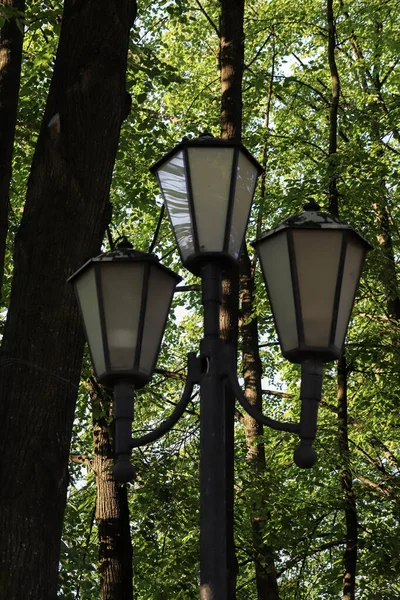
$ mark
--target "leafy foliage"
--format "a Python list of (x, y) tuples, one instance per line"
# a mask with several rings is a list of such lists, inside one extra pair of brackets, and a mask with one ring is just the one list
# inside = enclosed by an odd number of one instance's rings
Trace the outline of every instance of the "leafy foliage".
[[(333, 162), (328, 160), (331, 85), (328, 65), (326, 13), (321, 2), (255, 1), (247, 4), (245, 17), (246, 51), (243, 88), (244, 106), (243, 138), (247, 147), (266, 164), (266, 190), (263, 198), (258, 191), (247, 238), (255, 238), (259, 212), (265, 229), (299, 208), (310, 195), (326, 208), (329, 177), (335, 174), (340, 195), (340, 215), (376, 243), (363, 276), (348, 336), (350, 461), (359, 518), (358, 599), (397, 598), (400, 592), (399, 567), (399, 418), (400, 370), (398, 316), (390, 313), (388, 299), (398, 296), (400, 131), (397, 126), (400, 94), (398, 71), (400, 28), (395, 1), (361, 0), (335, 1), (337, 36), (336, 54), (342, 89), (339, 108), (339, 148)], [(110, 236), (127, 235), (139, 250), (149, 250), (160, 214), (160, 196), (155, 183), (147, 168), (184, 135), (196, 135), (206, 129), (218, 136), (220, 95), (218, 72), (218, 3), (212, 0), (183, 2), (160, 0), (143, 2), (130, 45), (127, 86), (132, 98), (132, 109), (122, 128), (111, 196), (113, 211)], [(282, 600), (340, 598), (345, 522), (339, 476), (335, 370), (327, 366), (317, 445), (319, 463), (311, 472), (300, 472), (291, 461), (296, 440), (285, 434), (264, 431), (267, 470), (254, 481), (249, 474), (242, 424), (236, 424), (236, 496), (235, 535), (239, 565), (237, 599), (256, 599), (251, 531), (252, 499), (262, 497), (265, 542), (273, 548)], [(198, 598), (198, 402), (196, 396), (183, 420), (164, 440), (133, 455), (138, 475), (130, 490), (131, 527), (134, 543), (135, 598), (142, 599)], [(32, 156), (51, 75), (60, 26), (61, 3), (30, 2), (24, 19), (25, 39), (18, 122), (13, 167), (11, 223), (5, 294), (12, 276), (12, 241), (20, 219)], [(71, 486), (66, 510), (60, 573), (60, 598), (88, 600), (99, 594), (96, 572), (96, 526), (91, 518), (95, 502), (93, 474), (71, 463)], [(275, 418), (298, 419), (299, 369), (280, 358), (269, 307), (258, 272), (255, 311), (259, 317), (265, 385), (295, 396), (290, 398), (265, 395), (264, 411)], [(186, 351), (196, 350), (201, 331), (200, 293), (196, 290), (177, 294), (157, 366), (179, 374), (184, 373)], [(179, 398), (181, 382), (158, 374), (149, 387), (138, 395), (135, 430), (140, 433), (165, 418)], [(91, 418), (84, 384), (80, 391), (71, 454), (91, 456)], [(154, 251), (174, 270), (181, 269), (167, 220), (164, 216)], [(181, 271), (187, 285), (199, 282), (195, 278)], [(91, 371), (86, 360), (82, 381)], [(3, 6), (0, 19), (11, 18)], [(270, 113), (266, 124), (266, 105), (271, 100)]]

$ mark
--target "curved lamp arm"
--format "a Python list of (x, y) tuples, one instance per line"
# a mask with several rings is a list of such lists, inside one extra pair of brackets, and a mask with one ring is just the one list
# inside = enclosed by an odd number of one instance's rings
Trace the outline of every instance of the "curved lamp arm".
[(132, 385), (124, 381), (118, 382), (114, 387), (114, 411), (115, 433), (115, 447), (116, 461), (113, 470), (114, 478), (121, 483), (131, 481), (135, 475), (135, 470), (130, 461), (132, 448), (141, 446), (159, 439), (174, 426), (185, 410), (191, 398), (194, 385), (200, 382), (201, 368), (200, 358), (196, 357), (195, 353), (188, 353), (188, 374), (183, 394), (171, 415), (157, 428), (153, 431), (136, 439), (132, 439), (132, 428), (134, 397), (134, 389)]
[(183, 414), (192, 396), (193, 386), (200, 382), (200, 365), (199, 360), (194, 353), (189, 353), (188, 358), (188, 376), (186, 380), (185, 387), (181, 399), (176, 405), (171, 415), (154, 430), (138, 438), (134, 438), (131, 443), (131, 448), (136, 448), (158, 440), (165, 434), (171, 430)]
[(294, 451), (294, 461), (299, 468), (310, 468), (317, 462), (317, 455), (312, 445), (316, 435), (317, 425), (318, 408), (322, 393), (322, 362), (315, 360), (305, 361), (302, 365), (301, 392), (300, 391), (301, 407), (300, 423), (280, 422), (265, 416), (254, 406), (248, 402), (239, 383), (235, 371), (231, 368), (233, 350), (230, 346), (227, 350), (227, 362), (229, 366), (226, 373), (232, 392), (244, 410), (258, 422), (272, 429), (298, 434), (300, 438), (300, 443)]
[(234, 372), (230, 370), (228, 377), (229, 384), (236, 398), (244, 410), (258, 422), (272, 429), (277, 430), (300, 434), (300, 425), (296, 423), (282, 422), (273, 419), (265, 416), (254, 406), (248, 402)]

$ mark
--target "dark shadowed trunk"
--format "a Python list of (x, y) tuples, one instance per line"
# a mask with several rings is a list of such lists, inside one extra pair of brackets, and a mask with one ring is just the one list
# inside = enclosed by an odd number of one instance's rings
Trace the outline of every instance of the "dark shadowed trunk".
[(347, 367), (345, 355), (338, 362), (337, 382), (338, 384), (338, 424), (339, 450), (342, 467), (340, 475), (345, 504), (346, 532), (346, 544), (343, 561), (344, 565), (343, 590), (342, 600), (355, 600), (356, 580), (355, 582), (357, 563), (358, 533), (358, 524), (356, 500), (352, 483), (353, 476), (351, 471), (348, 432), (347, 397)]
[(336, 166), (337, 146), (338, 112), (340, 93), (340, 80), (335, 58), (336, 32), (335, 22), (333, 12), (333, 0), (327, 0), (328, 34), (328, 59), (332, 84), (332, 95), (330, 109), (329, 158), (329, 209), (332, 214), (338, 216), (339, 212), (339, 207), (337, 185), (337, 164)]
[[(265, 455), (264, 444), (258, 442), (258, 438), (263, 434), (263, 426), (246, 413), (243, 421), (244, 425), (248, 452), (247, 456), (251, 473), (251, 481), (254, 486), (252, 513), (252, 527), (254, 562), (258, 600), (278, 600), (279, 596), (273, 550), (267, 542), (266, 523), (268, 516), (265, 512), (266, 497), (264, 491), (262, 499), (256, 489), (260, 475), (265, 471)], [(254, 265), (251, 261), (245, 245), (240, 260), (240, 282), (241, 322), (243, 374), (245, 385), (245, 393), (247, 400), (261, 411), (262, 407), (262, 370), (259, 352), (258, 331), (258, 319), (254, 315)], [(271, 73), (268, 84), (265, 118), (266, 137), (263, 150), (263, 166), (266, 170), (268, 154), (268, 135), (275, 70), (275, 62), (276, 54), (274, 29), (272, 29), (272, 48)], [(263, 172), (261, 180), (260, 201), (264, 202), (266, 186), (266, 171)], [(257, 223), (261, 228), (261, 212)]]
[[(251, 485), (255, 489), (250, 489), (249, 497), (252, 503), (252, 531), (254, 560), (258, 600), (278, 600), (279, 596), (276, 573), (272, 548), (267, 544), (266, 523), (268, 516), (265, 512), (265, 493), (260, 494), (257, 488), (260, 476), (265, 472), (265, 455), (264, 444), (259, 441), (259, 437), (263, 434), (263, 426), (246, 413), (243, 419), (248, 450), (247, 454)], [(240, 261), (240, 285), (243, 376), (245, 384), (245, 395), (248, 401), (262, 412), (262, 369), (258, 345), (258, 322), (254, 314), (254, 270), (245, 246)]]
[[(221, 82), (221, 138), (241, 140), (242, 114), (242, 83), (244, 56), (244, 35), (243, 31), (244, 11), (244, 0), (220, 0), (221, 7), (220, 28), (220, 41), (219, 62)], [(230, 580), (229, 599), (235, 600), (236, 594), (237, 561), (235, 554), (233, 535), (233, 494), (234, 444), (234, 411), (235, 401), (232, 394), (227, 392), (225, 400), (226, 404), (226, 415), (227, 453), (226, 458), (230, 475), (227, 493), (227, 508), (231, 525), (228, 530), (232, 532), (232, 537), (227, 541), (228, 545)], [(239, 293), (238, 274), (236, 270), (232, 269), (224, 274), (222, 285), (222, 302), (220, 319), (221, 337), (237, 347), (238, 325), (238, 297)]]
[[(380, 230), (377, 236), (377, 240), (382, 252), (382, 256), (380, 261), (381, 267), (381, 278), (384, 285), (386, 296), (386, 302), (387, 314), (391, 319), (400, 320), (400, 302), (398, 281), (397, 276), (397, 272), (390, 226), (389, 214), (387, 204), (387, 198), (379, 205), (375, 205), (378, 225)], [(399, 341), (392, 340), (397, 346)], [(382, 189), (386, 191), (385, 184)]]
[(244, 33), (243, 29), (244, 17), (244, 0), (220, 0), (221, 6), (220, 33), (220, 45), (219, 60), (222, 98), (221, 109), (221, 138), (226, 139), (241, 139), (242, 119), (242, 84), (244, 57)]
[[(381, 121), (382, 113), (387, 115), (389, 111), (382, 94), (381, 51), (384, 42), (382, 38), (383, 30), (383, 23), (376, 22), (376, 29), (373, 71), (369, 68), (362, 49), (353, 29), (350, 40), (356, 65), (361, 65), (360, 70), (361, 87), (368, 100), (370, 107), (372, 139), (379, 145), (385, 132), (381, 130)], [(386, 293), (386, 304), (388, 316), (393, 319), (400, 320), (400, 299), (396, 265), (395, 261), (388, 208), (386, 183), (384, 174), (380, 177), (379, 188), (382, 194), (381, 201), (373, 206), (376, 215), (379, 232), (377, 236), (377, 240), (382, 252), (382, 258), (379, 262), (380, 271), (379, 275)], [(395, 138), (400, 139), (398, 128), (394, 123), (392, 131)], [(343, 13), (349, 21), (351, 16), (345, 9)], [(383, 146), (378, 156), (383, 156), (384, 151)], [(344, 2), (340, 0), (340, 6), (344, 9)], [(399, 343), (394, 339), (394, 343)]]
[[(12, 171), (12, 161), (20, 81), (23, 38), (23, 33), (16, 23), (16, 19), (12, 18), (0, 29), (0, 166), (0, 300), (3, 280), (6, 244), (8, 228), (8, 221), (10, 186)], [(6, 7), (10, 7), (22, 12), (25, 10), (25, 0), (1, 0), (0, 4)]]
[(1, 352), (0, 407), (0, 600), (53, 600), (56, 596), (60, 541), (68, 477), (68, 454), (83, 351), (83, 332), (73, 291), (65, 279), (86, 260), (99, 251), (104, 230), (110, 216), (109, 191), (122, 120), (126, 114), (127, 97), (125, 79), (129, 32), (137, 9), (133, 0), (121, 0), (117, 3), (100, 0), (67, 1), (65, 7), (53, 78), (31, 170), (24, 213), (15, 244), (15, 268), (10, 305)]
[[(342, 600), (354, 600), (356, 587), (357, 548), (358, 540), (358, 523), (356, 499), (353, 490), (348, 437), (347, 366), (345, 352), (337, 364), (338, 434), (338, 442), (341, 467), (340, 478), (344, 501), (346, 524), (346, 545), (343, 560), (344, 573), (343, 582)], [(330, 114), (329, 159), (328, 175), (329, 179), (329, 210), (334, 216), (339, 217), (339, 196), (337, 186), (337, 168), (336, 163), (338, 119), (338, 107), (340, 92), (340, 80), (335, 57), (336, 34), (333, 11), (333, 0), (327, 0), (328, 35), (328, 59), (332, 82), (332, 96)]]
[(112, 475), (112, 469), (114, 460), (113, 439), (110, 427), (110, 412), (111, 400), (104, 388), (102, 389), (93, 381), (92, 403), (93, 411), (93, 424), (94, 456), (92, 464), (96, 477), (97, 498), (96, 503), (96, 518), (98, 526), (100, 590), (100, 600), (129, 600), (133, 598), (132, 546), (130, 532), (129, 510), (127, 492), (127, 486), (116, 482)]

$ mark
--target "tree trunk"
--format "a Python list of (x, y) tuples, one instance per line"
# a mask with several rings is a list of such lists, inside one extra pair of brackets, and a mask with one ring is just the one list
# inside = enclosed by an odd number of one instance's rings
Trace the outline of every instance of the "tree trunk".
[[(241, 140), (242, 114), (242, 83), (244, 56), (244, 34), (243, 30), (244, 14), (244, 0), (220, 0), (221, 5), (220, 28), (220, 41), (219, 60), (221, 83), (221, 138)], [(235, 551), (233, 535), (234, 489), (234, 418), (235, 400), (232, 393), (227, 390), (225, 394), (226, 412), (226, 459), (230, 475), (227, 492), (227, 506), (230, 537), (227, 541), (228, 546), (230, 579), (229, 600), (235, 600), (236, 594), (237, 561)], [(224, 273), (222, 285), (222, 302), (220, 318), (221, 337), (237, 348), (238, 326), (238, 297), (239, 293), (238, 274), (236, 268)]]
[[(380, 231), (377, 236), (377, 240), (381, 250), (380, 265), (380, 276), (386, 295), (386, 307), (389, 318), (400, 321), (400, 299), (396, 265), (390, 226), (389, 215), (386, 196), (381, 203), (374, 206), (376, 214), (378, 227)], [(381, 188), (383, 192), (386, 192), (386, 184), (383, 178)], [(398, 340), (393, 337), (393, 344), (398, 346)]]
[[(21, 68), (23, 37), (23, 32), (18, 27), (14, 18), (5, 23), (0, 32), (0, 165), (0, 301), (3, 280), (6, 244), (8, 229), (8, 217), (10, 198), (10, 186), (12, 171), (12, 164), (13, 148), (16, 124)], [(0, 4), (6, 7), (11, 7), (22, 12), (25, 10), (25, 0), (1, 0)]]
[(116, 482), (112, 475), (112, 469), (114, 460), (113, 442), (109, 422), (106, 415), (110, 412), (110, 398), (106, 397), (107, 392), (102, 393), (97, 385), (93, 381), (93, 392), (92, 396), (93, 414), (93, 424), (94, 453), (93, 466), (96, 477), (97, 498), (96, 503), (96, 518), (98, 526), (99, 554), (100, 600), (132, 600), (133, 596), (132, 547), (130, 532), (129, 510), (127, 492), (127, 487)]
[[(245, 384), (245, 395), (248, 401), (262, 412), (262, 369), (258, 345), (258, 322), (256, 317), (252, 317), (254, 301), (254, 278), (251, 262), (245, 247), (242, 253), (240, 264), (241, 325), (243, 373)], [(272, 548), (265, 541), (265, 524), (268, 516), (265, 512), (265, 495), (260, 499), (260, 491), (254, 490), (249, 495), (253, 498), (252, 515), (252, 530), (254, 559), (258, 600), (278, 600), (279, 596), (276, 573)], [(260, 476), (265, 470), (265, 453), (264, 444), (259, 442), (258, 438), (263, 434), (263, 426), (246, 413), (244, 417), (244, 426), (248, 451), (247, 455), (251, 477), (251, 482), (256, 485)]]
[[(342, 466), (340, 477), (345, 507), (346, 531), (346, 546), (343, 560), (344, 566), (343, 589), (342, 600), (354, 600), (355, 596), (358, 534), (358, 524), (356, 500), (353, 490), (348, 437), (347, 366), (344, 352), (337, 365), (338, 432), (338, 440), (340, 460)], [(332, 215), (339, 217), (339, 196), (337, 186), (337, 177), (335, 159), (337, 148), (337, 129), (338, 107), (340, 92), (340, 80), (335, 57), (336, 34), (333, 11), (333, 0), (327, 0), (328, 32), (328, 59), (332, 82), (332, 97), (330, 113), (329, 166), (329, 208)]]
[(53, 77), (30, 175), (24, 213), (15, 243), (15, 266), (10, 305), (2, 345), (2, 364), (0, 417), (0, 600), (53, 600), (56, 596), (60, 541), (68, 478), (68, 454), (83, 351), (83, 332), (73, 291), (66, 280), (84, 261), (99, 251), (104, 230), (109, 217), (109, 191), (121, 124), (126, 111), (125, 75), (129, 35), (136, 9), (134, 0), (121, 0), (117, 3), (100, 0), (66, 1)]
[(243, 28), (244, 18), (244, 0), (220, 0), (221, 4), (220, 35), (220, 48), (219, 57), (222, 99), (221, 104), (221, 138), (226, 139), (241, 139), (242, 119), (242, 84), (244, 57), (244, 32)]
[(350, 456), (348, 438), (347, 392), (347, 367), (345, 355), (338, 362), (338, 371), (337, 375), (338, 391), (338, 423), (339, 451), (342, 467), (340, 478), (345, 502), (346, 536), (346, 545), (344, 555), (344, 566), (343, 589), (342, 600), (355, 600), (357, 558), (358, 538), (358, 524), (356, 500), (352, 484), (352, 474), (350, 466)]
[(337, 186), (337, 167), (336, 163), (337, 143), (337, 128), (338, 112), (340, 93), (340, 80), (335, 57), (336, 35), (336, 30), (333, 12), (333, 0), (327, 0), (328, 34), (328, 59), (332, 84), (332, 94), (330, 110), (329, 157), (329, 166), (328, 170), (329, 182), (329, 209), (331, 213), (337, 216), (339, 215), (339, 208)]
[[(380, 230), (377, 236), (377, 240), (383, 255), (379, 261), (380, 269), (380, 278), (385, 290), (388, 316), (393, 319), (400, 320), (400, 300), (398, 280), (390, 226), (390, 222), (386, 194), (386, 183), (385, 178), (383, 174), (380, 179), (380, 190), (384, 192), (381, 201), (373, 206), (376, 214), (378, 226)], [(380, 61), (383, 27), (383, 23), (376, 23), (376, 44), (374, 56), (375, 63), (372, 74), (366, 66), (361, 75), (362, 89), (370, 102), (372, 118), (371, 124), (372, 138), (379, 145), (382, 136), (381, 127), (381, 117), (382, 110), (386, 115), (388, 110), (382, 96), (381, 69)], [(355, 62), (362, 64), (366, 61), (354, 31), (352, 31), (351, 40)], [(394, 138), (399, 139), (399, 133), (397, 127), (393, 127)], [(345, 10), (343, 13), (347, 19), (351, 19), (349, 13)], [(371, 95), (379, 100), (371, 103)], [(383, 156), (383, 147), (377, 156)], [(345, 4), (340, 0), (341, 9)], [(395, 345), (399, 344), (397, 340), (393, 340)]]

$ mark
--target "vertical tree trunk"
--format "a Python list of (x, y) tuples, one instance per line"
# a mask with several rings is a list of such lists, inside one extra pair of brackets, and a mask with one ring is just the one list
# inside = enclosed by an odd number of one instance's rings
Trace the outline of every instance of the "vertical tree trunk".
[[(338, 362), (337, 371), (338, 428), (338, 437), (339, 453), (342, 467), (340, 477), (345, 506), (346, 530), (346, 546), (343, 560), (344, 566), (343, 589), (342, 600), (354, 600), (355, 596), (356, 583), (355, 579), (357, 563), (358, 525), (357, 509), (355, 496), (353, 491), (348, 438), (347, 367), (345, 353)], [(328, 34), (328, 59), (332, 81), (332, 97), (330, 115), (329, 160), (328, 174), (329, 178), (329, 210), (336, 218), (339, 214), (339, 197), (337, 187), (337, 178), (335, 158), (337, 150), (337, 130), (338, 108), (340, 92), (340, 80), (335, 58), (336, 32), (333, 11), (333, 0), (327, 0)]]
[(94, 416), (93, 421), (94, 454), (93, 467), (96, 477), (97, 498), (96, 503), (96, 518), (98, 526), (99, 550), (100, 600), (132, 600), (133, 596), (132, 547), (130, 532), (129, 511), (127, 492), (127, 487), (116, 482), (112, 475), (113, 460), (114, 456), (113, 447), (113, 441), (107, 416), (110, 412), (110, 400), (105, 390), (101, 391), (94, 381), (93, 386), (92, 398), (93, 414), (99, 416)]
[(333, 12), (333, 0), (327, 0), (328, 36), (328, 59), (332, 84), (332, 94), (330, 110), (329, 156), (328, 170), (329, 182), (329, 209), (331, 213), (337, 216), (339, 215), (339, 208), (337, 186), (337, 167), (336, 163), (337, 143), (337, 128), (338, 112), (340, 93), (340, 80), (335, 58), (336, 36), (336, 30)]
[[(386, 303), (388, 316), (393, 319), (400, 320), (400, 300), (399, 287), (390, 226), (390, 222), (386, 194), (386, 184), (384, 174), (380, 182), (380, 188), (384, 193), (380, 203), (374, 205), (378, 226), (380, 230), (377, 236), (378, 243), (383, 253), (383, 260), (378, 261), (381, 268), (380, 277), (386, 293)], [(382, 96), (382, 90), (380, 62), (383, 27), (383, 23), (376, 23), (376, 45), (374, 55), (374, 66), (373, 73), (366, 67), (361, 73), (361, 82), (362, 90), (368, 98), (372, 109), (371, 95), (375, 96), (380, 101), (375, 103), (375, 109), (370, 111), (374, 116), (371, 123), (372, 138), (379, 145), (381, 138), (380, 116), (382, 111), (387, 114), (388, 110)], [(354, 31), (352, 31), (351, 40), (355, 61), (361, 64), (365, 63), (365, 58)], [(393, 127), (394, 138), (399, 139), (399, 133), (397, 127)], [(344, 9), (345, 18), (350, 19), (349, 13)], [(340, 0), (341, 9), (345, 4)], [(382, 147), (380, 154), (382, 156), (384, 151)]]
[[(242, 338), (242, 357), (246, 399), (262, 411), (262, 370), (259, 352), (258, 329), (258, 320), (254, 315), (254, 266), (251, 261), (245, 245), (240, 260), (240, 283), (241, 317), (240, 327)], [(268, 517), (265, 513), (265, 497), (257, 499), (257, 495), (253, 495), (256, 499), (252, 508), (252, 527), (254, 560), (258, 600), (278, 600), (279, 595), (273, 550), (266, 542), (265, 527), (265, 522)], [(252, 479), (256, 483), (260, 474), (265, 471), (265, 452), (264, 445), (256, 441), (263, 433), (263, 426), (246, 413), (244, 419), (244, 425), (248, 452), (247, 456)], [(275, 68), (275, 43), (274, 30), (272, 29), (273, 44), (271, 72), (268, 88), (265, 117), (265, 127), (268, 134)], [(261, 182), (260, 198), (262, 203), (265, 197), (266, 181), (265, 170)], [(263, 150), (263, 166), (266, 170), (268, 151), (268, 138), (266, 137)]]
[(244, 0), (220, 0), (221, 6), (220, 31), (220, 48), (219, 57), (221, 84), (221, 138), (226, 139), (241, 139), (242, 119), (242, 84), (244, 57)]
[[(388, 316), (392, 319), (400, 320), (400, 299), (396, 265), (393, 247), (393, 243), (390, 228), (390, 222), (386, 199), (386, 197), (380, 205), (375, 206), (378, 224), (380, 231), (377, 236), (378, 243), (382, 251), (381, 264), (381, 277), (386, 293), (386, 304)], [(386, 191), (386, 186), (384, 181), (382, 189)], [(393, 340), (397, 345), (399, 341)]]
[(126, 96), (125, 77), (129, 35), (136, 9), (134, 0), (121, 0), (117, 3), (104, 0), (88, 0), (79, 3), (66, 0), (53, 78), (31, 170), (24, 213), (15, 243), (15, 269), (10, 303), (1, 351), (2, 373), (0, 386), (0, 600), (53, 600), (56, 596), (60, 541), (68, 477), (68, 454), (83, 351), (83, 334), (75, 298), (66, 279), (88, 258), (99, 251), (105, 226), (109, 218), (108, 197), (122, 119), (126, 114)]
[[(244, 14), (244, 0), (220, 0), (221, 6), (220, 29), (220, 43), (219, 60), (221, 83), (221, 138), (241, 140), (242, 114), (242, 83), (244, 56), (244, 34), (243, 30)], [(230, 580), (229, 600), (236, 600), (236, 590), (237, 564), (235, 552), (233, 534), (234, 462), (234, 405), (235, 401), (232, 394), (226, 390), (225, 396), (226, 410), (226, 459), (230, 475), (230, 479), (227, 492), (227, 507), (230, 525), (229, 530), (231, 534), (228, 542)], [(238, 325), (238, 297), (239, 293), (238, 272), (233, 269), (225, 273), (222, 284), (222, 302), (220, 319), (221, 335), (226, 341), (237, 347)]]
[[(8, 228), (9, 196), (12, 171), (12, 164), (13, 148), (16, 124), (22, 55), (23, 33), (17, 26), (15, 17), (4, 24), (0, 31), (0, 153), (0, 300), (4, 272), (5, 252)], [(25, 0), (1, 0), (0, 4), (6, 7), (11, 7), (22, 12), (25, 10)]]
[(337, 382), (338, 386), (338, 424), (339, 450), (342, 467), (340, 478), (345, 502), (346, 534), (346, 545), (344, 555), (344, 566), (343, 591), (342, 600), (355, 600), (357, 556), (358, 540), (358, 524), (356, 500), (352, 484), (352, 475), (350, 465), (350, 456), (348, 438), (347, 392), (347, 368), (346, 359), (344, 355), (338, 362)]
[[(243, 373), (245, 384), (245, 394), (248, 401), (262, 412), (262, 388), (261, 383), (262, 369), (258, 345), (258, 318), (252, 317), (254, 302), (254, 276), (251, 262), (245, 246), (240, 261), (241, 326)], [(265, 522), (267, 518), (265, 511), (265, 497), (260, 498), (260, 493), (255, 490), (249, 495), (254, 499), (252, 509), (252, 530), (254, 559), (258, 600), (278, 600), (279, 596), (274, 558), (272, 548), (265, 542)], [(260, 475), (265, 471), (265, 453), (264, 444), (257, 440), (263, 433), (263, 426), (246, 413), (243, 419), (248, 450), (247, 456), (249, 464), (251, 483), (256, 485)]]

